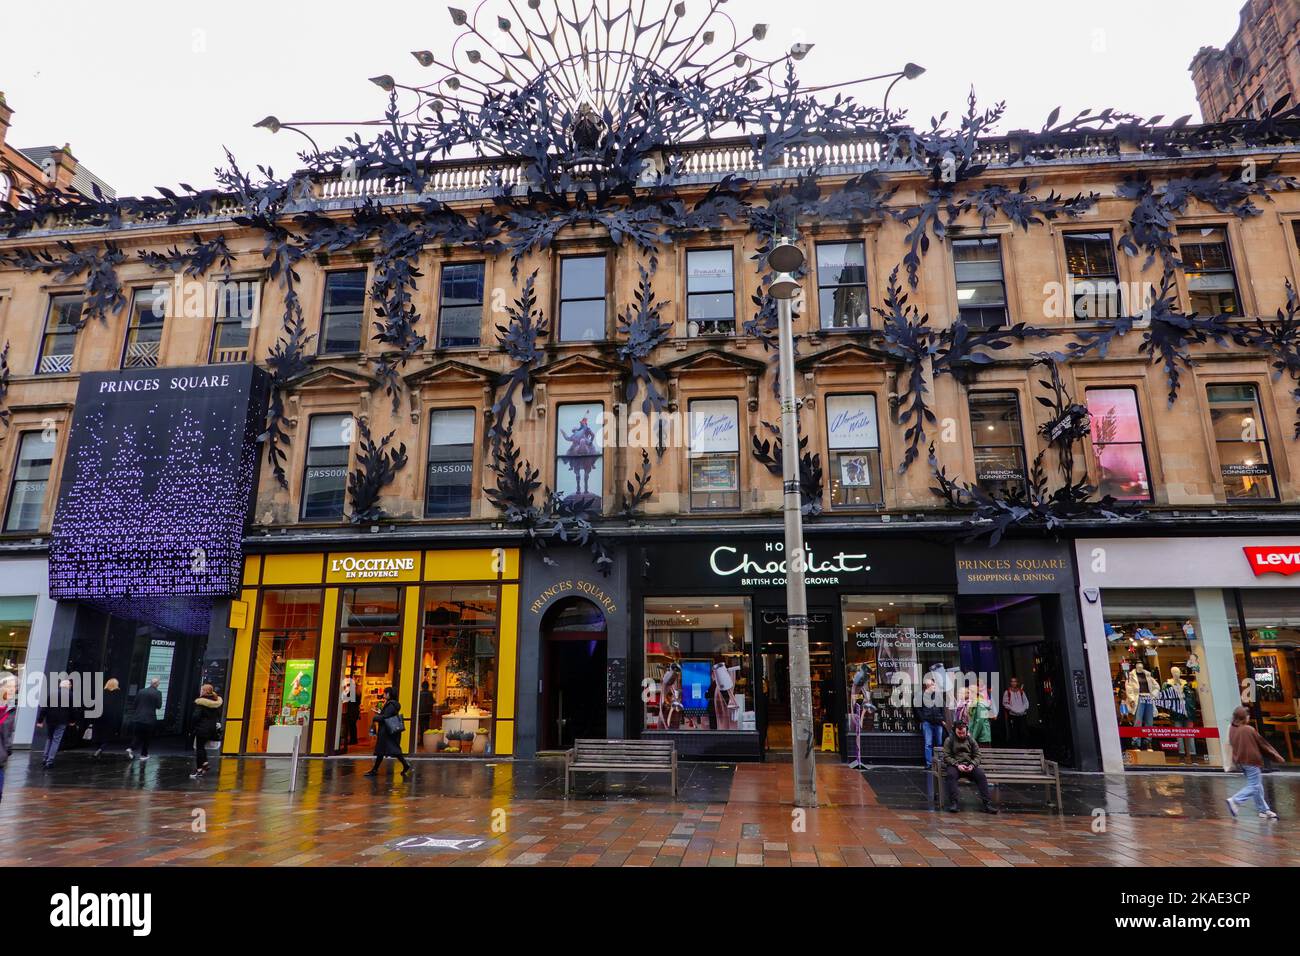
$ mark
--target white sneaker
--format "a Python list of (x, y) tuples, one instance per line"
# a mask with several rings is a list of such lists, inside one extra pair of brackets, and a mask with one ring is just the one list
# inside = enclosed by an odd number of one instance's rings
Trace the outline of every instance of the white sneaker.
[(1259, 817), (1265, 819), (1271, 819), (1275, 820), (1278, 819), (1278, 814), (1271, 810), (1259, 812)]
[(1229, 811), (1235, 819), (1238, 815), (1238, 810), (1235, 801), (1231, 798), (1227, 798), (1226, 801)]
[(145, 755), (140, 758), (142, 762), (146, 762), (149, 758), (149, 755)]
[(134, 760), (135, 756), (133, 750), (128, 747), (125, 752), (129, 760)]

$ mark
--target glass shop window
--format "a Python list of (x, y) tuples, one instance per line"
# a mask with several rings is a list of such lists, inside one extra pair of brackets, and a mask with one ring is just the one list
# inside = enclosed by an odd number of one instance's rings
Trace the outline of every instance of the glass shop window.
[(689, 402), (690, 438), (689, 456), (690, 472), (690, 507), (691, 511), (736, 510), (740, 508), (739, 474), (739, 439), (738, 402), (733, 399), (716, 400), (693, 400)]
[(1074, 321), (1086, 321), (1119, 318), (1123, 311), (1115, 253), (1111, 233), (1107, 231), (1066, 233), (1063, 239), (1070, 286), (1069, 293)]
[(344, 512), (349, 454), (353, 427), (352, 416), (344, 415), (313, 415), (310, 420), (308, 444), (303, 486), (301, 515), (303, 520), (327, 520), (341, 518)]
[(573, 403), (558, 406), (556, 416), (556, 490), (567, 506), (582, 511), (600, 513), (603, 509), (603, 424), (604, 406), (600, 403)]
[(1216, 227), (1179, 228), (1178, 233), (1178, 244), (1188, 288), (1190, 311), (1202, 315), (1239, 314), (1240, 303), (1230, 247), (1226, 228)]
[(499, 648), (497, 585), (440, 585), (424, 587), (421, 623), (422, 630), (415, 723), (415, 752), (432, 754), (490, 754), (494, 752)]
[(959, 315), (970, 327), (979, 330), (994, 329), (1006, 324), (1008, 319), (1005, 283), (999, 237), (982, 237), (953, 240), (952, 245)]
[[(1297, 763), (1297, 746), (1300, 742), (1300, 594), (1290, 589), (1249, 589), (1239, 590), (1244, 615), (1245, 631), (1243, 642), (1233, 591), (1225, 592), (1227, 615), (1230, 625), (1240, 703), (1252, 709), (1253, 724), (1292, 765)], [(1243, 654), (1243, 643), (1249, 652)]]
[(1018, 398), (1016, 392), (974, 392), (969, 395), (969, 410), (971, 423), (977, 484), (986, 493), (1008, 495), (1024, 495), (1027, 487), (1026, 457)]
[(564, 257), (561, 261), (559, 339), (563, 342), (597, 341), (606, 338), (606, 275), (607, 263), (605, 255)]
[(820, 321), (822, 329), (865, 329), (869, 324), (868, 292), (865, 259), (865, 247), (862, 241), (842, 243), (819, 243), (816, 247), (816, 257)]
[(480, 346), (485, 284), (485, 263), (481, 262), (443, 264), (441, 272), (439, 307), (439, 348)]
[(648, 731), (731, 731), (756, 732), (750, 601), (746, 597), (681, 598), (657, 597), (644, 600), (645, 675), (649, 682), (643, 698), (643, 728)]
[(326, 277), (319, 346), (319, 353), (324, 354), (354, 353), (361, 350), (365, 308), (367, 271), (363, 269), (327, 272)]
[(45, 329), (41, 339), (36, 372), (40, 374), (65, 373), (71, 371), (77, 335), (77, 330), (85, 300), (82, 294), (51, 295)]
[(1103, 497), (1108, 495), (1119, 501), (1151, 501), (1151, 488), (1136, 390), (1130, 387), (1086, 388), (1085, 398), (1089, 413), (1092, 445), (1097, 462), (1098, 495)]
[(44, 430), (22, 432), (14, 469), (4, 530), (11, 532), (32, 531), (39, 530), (56, 444)]
[(209, 360), (214, 364), (243, 362), (247, 360), (252, 328), (257, 324), (260, 299), (260, 283), (255, 280), (233, 280), (219, 284), (216, 296), (216, 312)]
[(261, 596), (246, 733), (246, 752), (288, 754), (292, 752), (294, 739), (301, 736), (304, 751), (310, 746), (311, 713), (318, 680), (317, 667), (324, 592), (320, 589), (285, 588), (262, 590)]
[(883, 490), (876, 402), (873, 394), (829, 395), (825, 400), (829, 458), (829, 488), (832, 507), (872, 507), (880, 505), (883, 499)]
[(1208, 385), (1207, 390), (1220, 474), (1228, 500), (1273, 500), (1276, 496), (1269, 445), (1255, 385)]
[(736, 325), (736, 308), (734, 287), (733, 252), (729, 247), (724, 249), (693, 250), (687, 251), (687, 299), (688, 333), (691, 337), (706, 335), (734, 335)]
[(132, 293), (132, 300), (121, 363), (121, 368), (151, 368), (158, 366), (161, 341), (167, 304), (167, 294), (163, 290), (152, 288), (136, 288)]
[(425, 511), (426, 517), (462, 517), (470, 514), (473, 491), (473, 468), (476, 415), (474, 409), (435, 409), (430, 412), (430, 439)]

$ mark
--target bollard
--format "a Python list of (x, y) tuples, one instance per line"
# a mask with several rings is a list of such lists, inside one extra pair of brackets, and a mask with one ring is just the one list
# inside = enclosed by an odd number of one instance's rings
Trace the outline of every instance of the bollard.
[(299, 769), (299, 763), (301, 744), (301, 732), (294, 738), (291, 755), (291, 772), (289, 790), (290, 793), (295, 792), (296, 788)]

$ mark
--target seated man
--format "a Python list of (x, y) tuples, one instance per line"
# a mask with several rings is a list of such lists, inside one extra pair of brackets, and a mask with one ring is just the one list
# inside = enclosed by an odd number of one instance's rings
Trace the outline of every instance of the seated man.
[(958, 721), (953, 726), (953, 733), (948, 736), (943, 745), (942, 755), (948, 799), (947, 811), (958, 812), (958, 787), (960, 778), (965, 777), (974, 781), (981, 797), (984, 812), (994, 814), (999, 813), (992, 805), (987, 779), (980, 765), (981, 759), (979, 744), (970, 736), (966, 721)]

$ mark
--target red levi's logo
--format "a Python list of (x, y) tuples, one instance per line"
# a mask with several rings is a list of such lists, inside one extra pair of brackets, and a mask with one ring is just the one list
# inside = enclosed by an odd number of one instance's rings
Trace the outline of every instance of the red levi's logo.
[(1266, 546), (1262, 547), (1243, 547), (1255, 576), (1271, 573), (1290, 575), (1300, 572), (1300, 546)]

